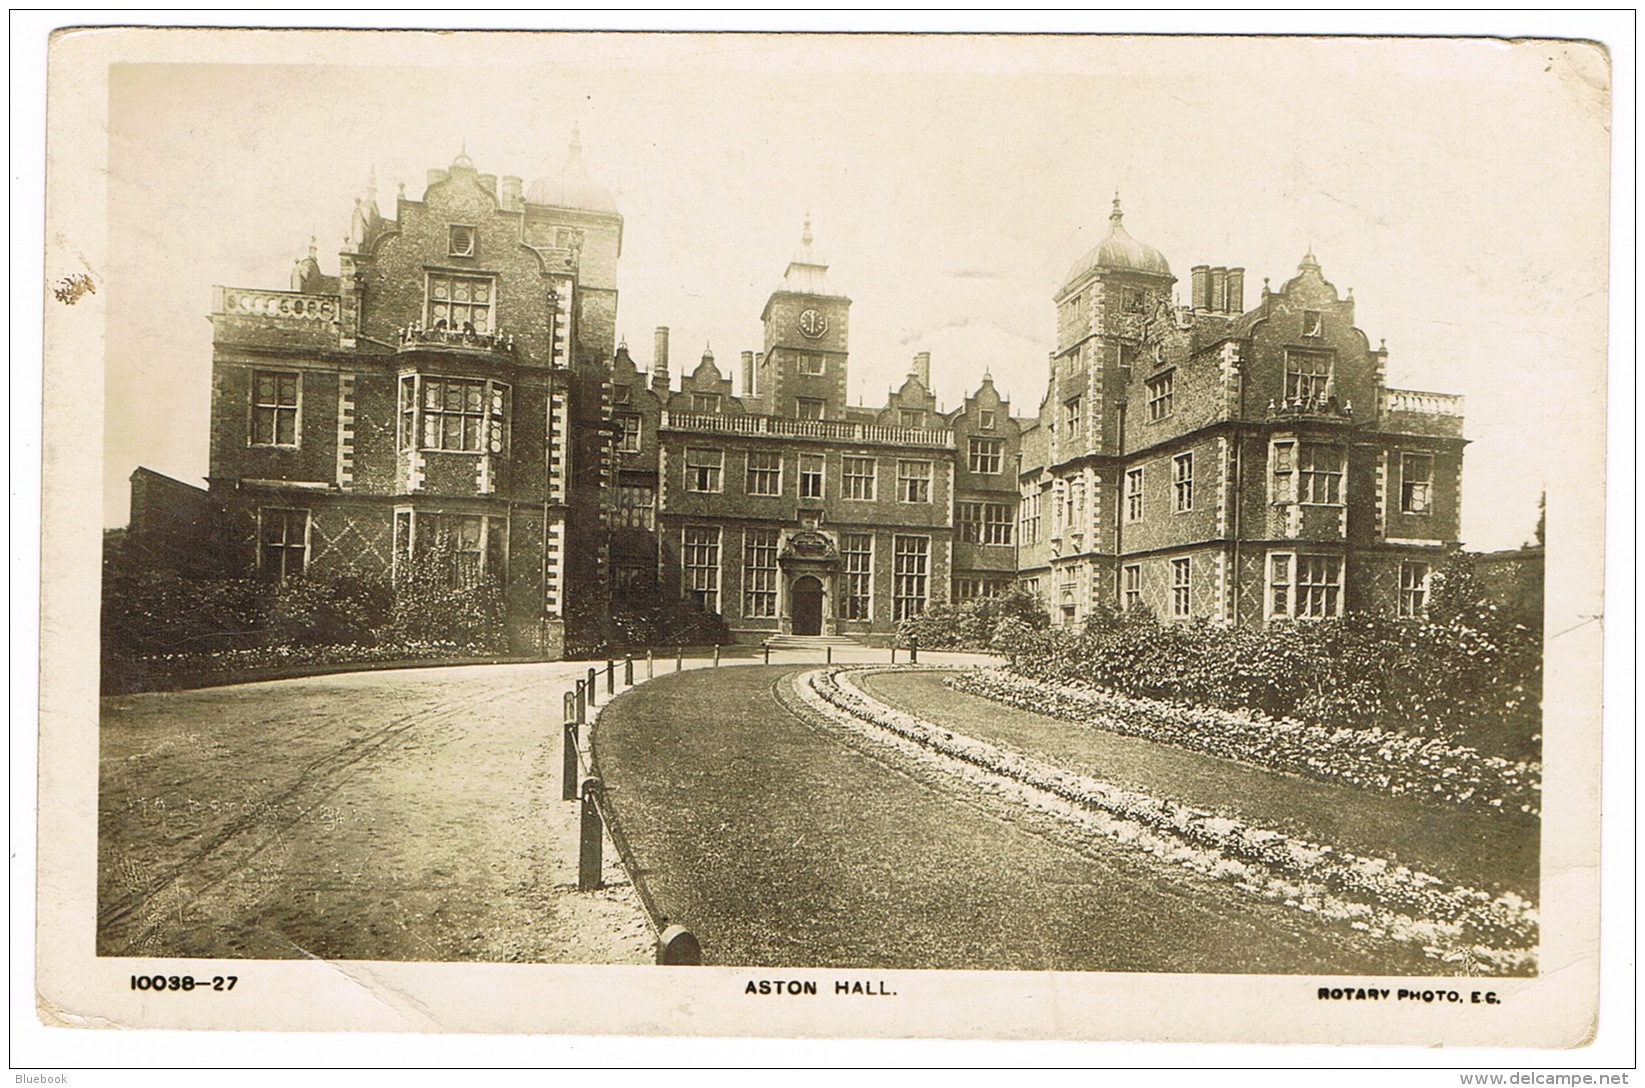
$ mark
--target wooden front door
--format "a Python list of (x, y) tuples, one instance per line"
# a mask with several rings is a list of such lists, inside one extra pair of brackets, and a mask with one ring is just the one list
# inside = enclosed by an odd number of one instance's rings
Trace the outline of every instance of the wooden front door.
[(797, 579), (793, 584), (791, 598), (792, 633), (796, 635), (821, 635), (822, 623), (823, 586), (817, 578), (808, 575)]

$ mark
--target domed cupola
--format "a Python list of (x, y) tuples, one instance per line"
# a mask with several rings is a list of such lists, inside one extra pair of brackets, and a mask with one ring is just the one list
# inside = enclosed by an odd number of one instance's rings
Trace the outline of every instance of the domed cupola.
[(611, 214), (617, 214), (616, 202), (610, 190), (589, 176), (583, 161), (579, 130), (574, 127), (567, 157), (558, 171), (543, 175), (532, 183), (526, 197), (528, 203), (561, 207)]
[(1110, 230), (1103, 240), (1073, 264), (1064, 282), (1063, 291), (1068, 290), (1094, 270), (1128, 272), (1170, 278), (1172, 274), (1166, 260), (1158, 249), (1135, 240), (1124, 227), (1119, 197), (1116, 192), (1110, 217)]
[(800, 245), (794, 252), (782, 281), (777, 288), (778, 292), (796, 293), (832, 297), (844, 297), (842, 293), (831, 286), (827, 276), (828, 262), (814, 246), (810, 217), (807, 213), (804, 223)]

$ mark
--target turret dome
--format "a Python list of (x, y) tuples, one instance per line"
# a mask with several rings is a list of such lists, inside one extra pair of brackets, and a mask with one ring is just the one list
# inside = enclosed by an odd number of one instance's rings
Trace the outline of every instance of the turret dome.
[(827, 275), (828, 265), (826, 260), (814, 246), (810, 216), (806, 215), (800, 245), (795, 251), (777, 291), (832, 297), (844, 297), (842, 293), (831, 286)]
[(526, 198), (528, 203), (578, 209), (613, 214), (617, 212), (616, 202), (610, 190), (590, 177), (583, 162), (580, 135), (574, 127), (568, 154), (558, 171), (547, 173), (533, 181)]
[(1124, 227), (1119, 197), (1116, 193), (1110, 218), (1110, 230), (1103, 240), (1074, 263), (1064, 281), (1063, 290), (1067, 289), (1095, 269), (1132, 272), (1167, 277), (1172, 275), (1166, 260), (1158, 249), (1135, 240)]

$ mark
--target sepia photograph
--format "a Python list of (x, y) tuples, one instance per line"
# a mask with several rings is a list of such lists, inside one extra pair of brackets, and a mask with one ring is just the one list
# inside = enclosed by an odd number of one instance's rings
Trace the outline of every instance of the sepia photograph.
[[(41, 946), (98, 979), (37, 978), (42, 1019), (67, 1025), (93, 1013), (128, 1026), (605, 1033), (1581, 1045), (1597, 1010), (1599, 691), (1605, 519), (1612, 64), (1603, 44), (1553, 39), (1024, 35), (269, 32), (68, 30), (53, 39), (52, 108), (72, 98), (104, 127), (48, 133), (50, 177), (97, 181), (48, 191), (45, 554), (42, 695), (42, 789), (68, 791), (59, 847), (41, 830)], [(456, 1000), (451, 969), (541, 1001)]]

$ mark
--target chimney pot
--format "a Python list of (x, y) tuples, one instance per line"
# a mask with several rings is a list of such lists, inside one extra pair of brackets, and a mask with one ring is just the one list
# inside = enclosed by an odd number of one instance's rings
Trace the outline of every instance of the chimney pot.
[(1210, 296), (1209, 267), (1204, 265), (1192, 266), (1191, 273), (1191, 305), (1194, 311), (1203, 312), (1210, 309)]
[(1228, 308), (1226, 302), (1226, 267), (1214, 267), (1209, 270), (1210, 284), (1209, 289), (1209, 309), (1218, 313), (1226, 312)]
[(911, 372), (920, 382), (927, 392), (931, 391), (930, 363), (931, 354), (927, 351), (921, 351), (914, 356)]
[(1227, 269), (1226, 291), (1227, 295), (1227, 307), (1230, 312), (1236, 314), (1244, 314), (1244, 269), (1239, 267)]
[(654, 357), (652, 382), (654, 390), (667, 390), (670, 384), (668, 355), (669, 347), (669, 329), (665, 326), (660, 326), (655, 329), (654, 340)]
[(754, 353), (750, 351), (742, 351), (740, 356), (742, 376), (742, 394), (746, 397), (755, 395), (755, 388)]

